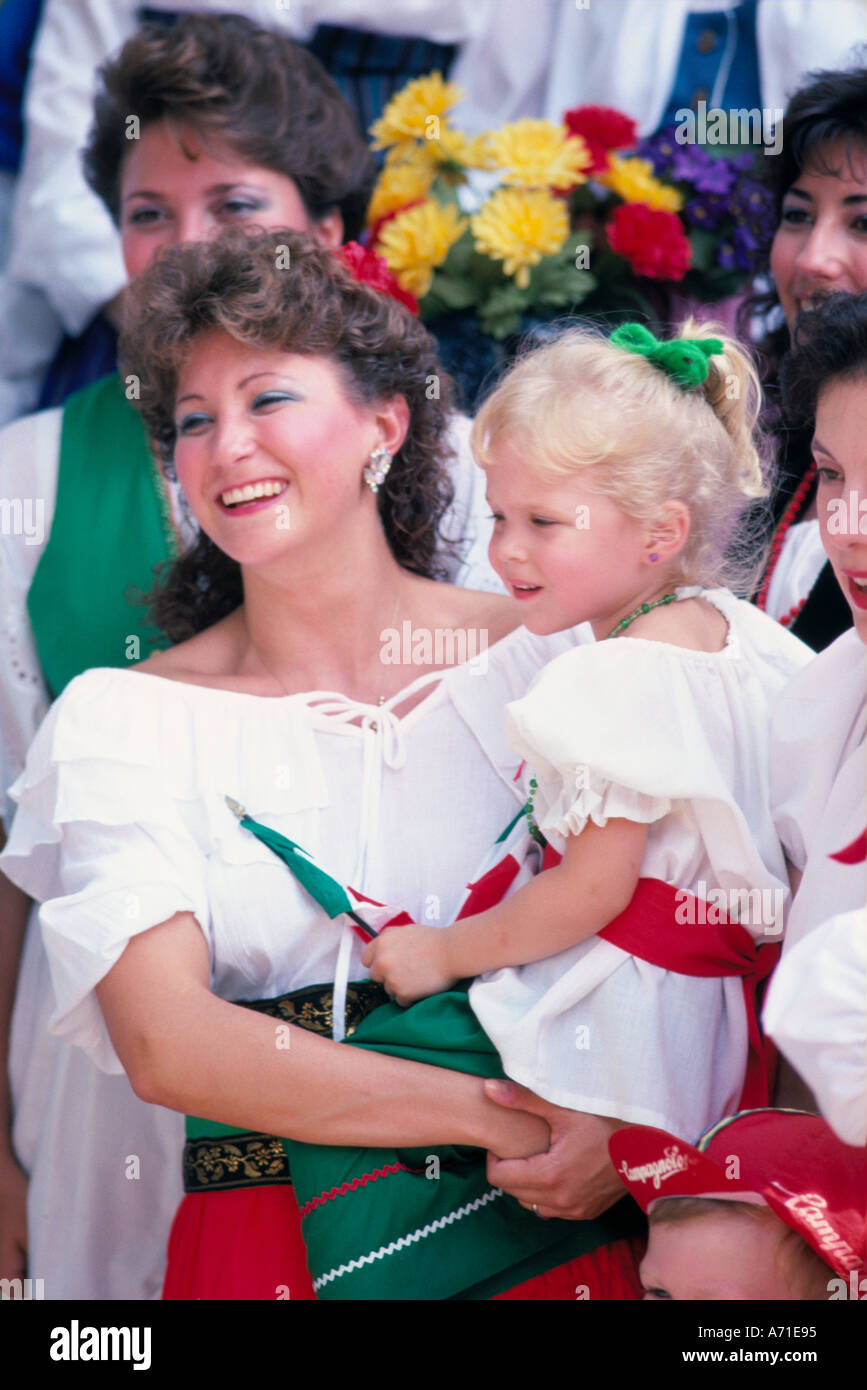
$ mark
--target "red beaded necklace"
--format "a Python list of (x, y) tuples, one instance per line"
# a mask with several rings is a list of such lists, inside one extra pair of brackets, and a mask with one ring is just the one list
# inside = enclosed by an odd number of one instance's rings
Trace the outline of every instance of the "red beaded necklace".
[[(764, 577), (756, 601), (756, 606), (765, 612), (770, 584), (783, 547), (788, 530), (796, 522), (801, 509), (810, 493), (817, 471), (815, 463), (811, 462), (803, 478), (786, 509), (775, 532)], [(806, 597), (779, 619), (781, 625), (788, 627), (796, 620), (806, 603)]]

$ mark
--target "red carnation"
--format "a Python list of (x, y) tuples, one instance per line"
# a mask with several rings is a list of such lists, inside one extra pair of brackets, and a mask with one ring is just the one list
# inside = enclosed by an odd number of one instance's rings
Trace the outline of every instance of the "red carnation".
[(382, 292), (399, 301), (414, 314), (418, 313), (418, 303), (414, 296), (401, 288), (397, 280), (391, 272), (384, 258), (376, 252), (368, 249), (355, 242), (348, 242), (340, 247), (336, 253), (356, 281)]
[(605, 170), (608, 164), (608, 150), (634, 146), (638, 139), (638, 129), (635, 121), (616, 109), (595, 105), (586, 105), (574, 108), (564, 113), (563, 119), (570, 134), (580, 136), (586, 143), (593, 160), (592, 165), (584, 171), (590, 177)]
[(635, 274), (654, 279), (676, 281), (681, 280), (691, 264), (692, 249), (677, 213), (652, 209), (642, 203), (625, 203), (617, 207), (606, 227), (609, 243), (612, 249), (627, 260)]

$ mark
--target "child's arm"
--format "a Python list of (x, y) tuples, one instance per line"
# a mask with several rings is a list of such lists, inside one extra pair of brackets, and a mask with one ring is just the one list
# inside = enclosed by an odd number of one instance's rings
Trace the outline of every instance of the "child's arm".
[(402, 1005), (451, 986), (455, 981), (506, 966), (515, 966), (550, 957), (598, 932), (624, 910), (634, 894), (640, 873), (649, 826), (624, 819), (613, 819), (601, 828), (589, 822), (578, 836), (569, 836), (561, 864), (541, 874), (496, 907), (443, 929), (414, 925), (390, 929), (365, 948), (361, 961), (370, 967), (372, 978), (381, 982)]

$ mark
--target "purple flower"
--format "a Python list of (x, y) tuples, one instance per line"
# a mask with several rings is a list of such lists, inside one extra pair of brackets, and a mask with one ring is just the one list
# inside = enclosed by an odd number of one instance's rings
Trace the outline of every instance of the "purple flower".
[(753, 219), (763, 222), (769, 221), (773, 224), (774, 218), (773, 197), (769, 189), (751, 180), (743, 180), (738, 191), (738, 202)]
[(719, 265), (725, 270), (730, 271), (735, 270), (746, 273), (753, 271), (756, 265), (758, 244), (750, 228), (743, 224), (739, 224), (734, 227), (732, 236), (719, 244), (717, 256)]
[(672, 161), (671, 176), (676, 180), (685, 182), (694, 183), (703, 175), (710, 158), (700, 146), (692, 145), (678, 145)]
[(728, 201), (718, 194), (711, 193), (696, 197), (687, 202), (683, 210), (682, 215), (690, 225), (703, 228), (714, 231), (729, 214), (729, 206)]
[(724, 195), (730, 192), (736, 181), (736, 173), (727, 159), (710, 157), (707, 164), (694, 180), (697, 191), (704, 193)]
[(674, 126), (664, 128), (652, 137), (642, 142), (636, 152), (639, 157), (649, 160), (653, 166), (654, 174), (658, 177), (669, 172), (672, 161), (681, 148), (676, 142), (673, 135)]
[(735, 227), (732, 240), (734, 267), (743, 272), (750, 272), (754, 269), (756, 264), (758, 244), (750, 229), (742, 224)]
[(768, 245), (773, 237), (775, 229), (775, 220), (773, 200), (770, 190), (751, 180), (742, 180), (732, 201), (731, 213), (736, 224), (749, 228), (752, 235), (758, 242)]
[(710, 155), (703, 147), (694, 145), (676, 146), (673, 154), (668, 172), (670, 177), (676, 181), (690, 184), (699, 192), (725, 194), (729, 192), (735, 181), (736, 176), (730, 161)]

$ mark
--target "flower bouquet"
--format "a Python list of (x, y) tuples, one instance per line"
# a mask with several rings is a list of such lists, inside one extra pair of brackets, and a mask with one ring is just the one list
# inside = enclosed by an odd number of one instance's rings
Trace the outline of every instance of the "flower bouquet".
[[(590, 253), (579, 232), (571, 229), (567, 193), (585, 180), (590, 157), (584, 142), (548, 121), (523, 120), (471, 139), (451, 124), (447, 113), (461, 99), (461, 90), (435, 73), (412, 82), (394, 97), (372, 129), (374, 149), (386, 151), (384, 166), (373, 193), (368, 216), (368, 243), (385, 259), (401, 286), (419, 298), (422, 317), (428, 322), (449, 314), (472, 311), (483, 333), (502, 340), (516, 331), (526, 313), (539, 311), (548, 318), (577, 306), (593, 288), (596, 281), (583, 264)], [(467, 184), (470, 171), (498, 172), (498, 183), (475, 211), (465, 214), (459, 193)]]
[[(604, 224), (604, 253), (593, 265), (608, 302), (619, 297), (659, 318), (659, 304), (668, 306), (673, 295), (712, 305), (737, 294), (752, 274), (760, 247), (768, 244), (775, 228), (771, 193), (751, 174), (757, 157), (752, 150), (717, 155), (702, 146), (678, 143), (675, 125), (638, 144), (630, 140), (635, 154), (623, 155), (610, 145), (599, 150), (606, 164), (592, 173), (596, 184), (590, 197), (574, 194), (571, 201), (572, 223)], [(605, 124), (620, 114), (587, 107), (565, 113), (566, 126), (573, 130), (586, 129), (594, 118)]]
[(472, 315), (481, 333), (504, 340), (525, 324), (579, 309), (586, 317), (642, 316), (657, 325), (667, 317), (671, 291), (712, 304), (737, 292), (751, 271), (753, 250), (768, 234), (771, 212), (768, 194), (745, 173), (754, 160), (751, 151), (731, 159), (677, 143), (673, 130), (639, 143), (635, 122), (619, 111), (594, 105), (566, 111), (563, 124), (527, 118), (470, 139), (450, 122), (449, 113), (461, 98), (460, 89), (436, 73), (413, 81), (394, 97), (371, 130), (374, 148), (386, 153), (369, 208), (367, 242), (385, 259), (403, 289), (418, 297), (422, 318), (433, 323), (447, 315)]

